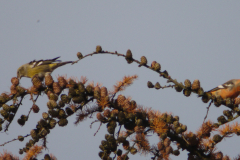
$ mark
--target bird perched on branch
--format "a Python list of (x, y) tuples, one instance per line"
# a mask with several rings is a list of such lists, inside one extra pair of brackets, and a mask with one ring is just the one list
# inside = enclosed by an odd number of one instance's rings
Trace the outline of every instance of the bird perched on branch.
[(25, 64), (18, 68), (17, 72), (17, 76), (20, 80), (21, 77), (26, 77), (31, 78), (35, 75), (37, 74), (40, 78), (44, 78), (45, 74), (50, 73), (51, 73), (57, 68), (66, 64), (74, 62), (72, 61), (61, 62), (60, 60), (56, 60), (60, 57), (56, 57), (56, 58), (44, 60), (37, 60), (39, 61), (34, 60), (30, 62)]
[(213, 96), (218, 97), (222, 97), (222, 99), (224, 99), (229, 98), (234, 99), (239, 96), (240, 92), (240, 79), (233, 79), (231, 80), (230, 80), (221, 85), (218, 86), (207, 92), (207, 93), (211, 93)]

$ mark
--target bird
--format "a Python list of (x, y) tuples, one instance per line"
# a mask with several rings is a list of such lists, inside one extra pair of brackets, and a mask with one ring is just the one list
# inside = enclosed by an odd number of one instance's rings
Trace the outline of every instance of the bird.
[(234, 99), (239, 96), (240, 92), (240, 79), (234, 79), (230, 80), (206, 92), (209, 93), (210, 93), (217, 98), (218, 97), (222, 97), (220, 98), (225, 99), (229, 98)]
[(34, 60), (19, 67), (17, 71), (17, 78), (20, 79), (23, 77), (31, 78), (37, 74), (39, 77), (40, 78), (44, 78), (45, 74), (50, 74), (57, 68), (64, 65), (69, 63), (73, 63), (73, 61), (60, 62), (62, 61), (57, 59), (61, 58), (59, 57), (61, 56), (52, 59), (40, 60)]

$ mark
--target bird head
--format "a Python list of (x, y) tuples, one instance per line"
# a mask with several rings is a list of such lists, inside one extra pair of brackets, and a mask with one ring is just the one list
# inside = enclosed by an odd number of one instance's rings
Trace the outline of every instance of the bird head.
[(17, 78), (20, 79), (21, 79), (22, 76), (23, 78), (24, 74), (24, 67), (22, 66), (18, 68), (17, 73)]

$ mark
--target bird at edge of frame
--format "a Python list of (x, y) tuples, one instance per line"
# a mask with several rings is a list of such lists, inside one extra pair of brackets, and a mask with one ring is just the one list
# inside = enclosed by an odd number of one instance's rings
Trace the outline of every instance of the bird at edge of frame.
[(17, 78), (20, 79), (23, 77), (31, 78), (36, 75), (43, 79), (46, 74), (50, 74), (57, 68), (66, 64), (73, 63), (73, 61), (60, 62), (62, 61), (57, 59), (61, 57), (55, 57), (57, 58), (42, 60), (34, 60), (19, 67), (17, 71)]
[(240, 79), (233, 79), (231, 80), (230, 80), (221, 85), (218, 86), (207, 92), (207, 93), (211, 93), (213, 96), (217, 97), (221, 97), (223, 99), (229, 98), (234, 99), (240, 95)]

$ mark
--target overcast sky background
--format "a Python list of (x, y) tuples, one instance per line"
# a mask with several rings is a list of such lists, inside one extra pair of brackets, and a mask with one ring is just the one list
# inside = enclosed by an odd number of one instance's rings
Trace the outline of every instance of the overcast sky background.
[[(128, 48), (132, 50), (134, 58), (139, 60), (142, 55), (147, 57), (149, 64), (154, 60), (160, 63), (163, 70), (167, 70), (172, 77), (182, 83), (186, 78), (192, 80), (199, 79), (204, 90), (209, 90), (230, 79), (240, 78), (239, 71), (240, 51), (240, 8), (240, 1), (230, 1), (215, 0), (211, 1), (113, 1), (67, 1), (0, 1), (0, 69), (0, 93), (10, 91), (11, 78), (15, 76), (19, 66), (34, 59), (47, 59), (61, 56), (62, 61), (77, 60), (76, 53), (80, 51), (85, 55), (95, 50), (96, 45), (101, 45), (103, 50), (114, 51), (125, 54)], [(139, 104), (163, 112), (171, 113), (180, 117), (180, 122), (188, 126), (188, 131), (196, 131), (201, 125), (206, 113), (207, 104), (202, 103), (201, 99), (194, 94), (187, 98), (182, 93), (178, 93), (173, 89), (156, 90), (147, 88), (147, 81), (158, 82), (163, 85), (167, 84), (165, 80), (155, 73), (143, 67), (139, 68), (137, 64), (127, 64), (124, 58), (110, 55), (96, 55), (82, 60), (74, 65), (67, 65), (54, 71), (52, 75), (56, 79), (57, 74), (77, 77), (86, 76), (91, 81), (101, 83), (109, 89), (124, 76), (137, 74), (139, 77), (132, 86), (126, 89), (122, 94), (129, 96)], [(90, 124), (96, 118), (86, 120), (77, 126), (73, 124), (76, 116), (69, 117), (69, 124), (63, 128), (55, 127), (47, 138), (48, 149), (43, 153), (53, 153), (59, 160), (72, 159), (98, 159), (99, 146), (106, 133), (106, 126), (103, 124), (97, 135), (93, 136), (100, 124), (96, 122), (90, 130)], [(17, 119), (23, 114), (27, 114), (32, 104), (29, 100), (29, 95), (24, 99), (23, 104), (20, 108), (7, 133), (1, 133), (0, 140), (1, 144), (20, 135), (26, 135), (36, 126), (36, 122), (41, 118), (41, 113), (47, 110), (47, 99), (46, 95), (39, 97), (37, 104), (40, 108), (40, 113), (32, 114), (24, 127), (20, 127), (17, 123)], [(217, 148), (234, 158), (239, 152), (239, 138), (235, 136), (231, 138), (226, 138)], [(15, 141), (0, 148), (0, 153), (4, 149), (18, 155), (18, 150), (23, 147), (29, 138), (22, 142)], [(213, 105), (210, 109), (208, 118), (215, 122), (226, 107), (217, 108)], [(21, 78), (21, 85), (27, 88), (31, 86), (31, 79)], [(171, 156), (172, 159), (187, 159), (187, 152), (181, 152), (179, 157)], [(158, 138), (154, 135), (151, 139), (152, 144), (158, 142)], [(137, 159), (140, 155), (130, 156), (131, 159)], [(139, 159), (150, 159), (150, 155)], [(37, 158), (42, 159), (44, 154)]]

